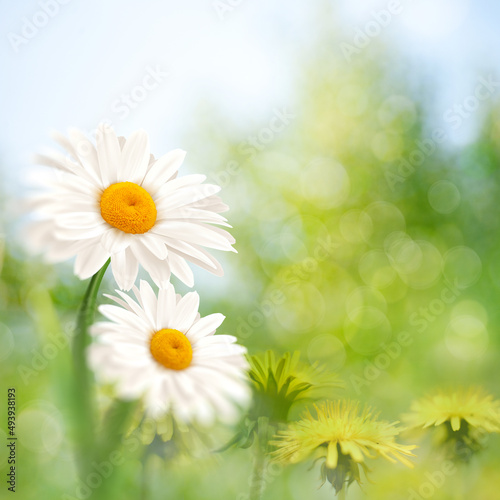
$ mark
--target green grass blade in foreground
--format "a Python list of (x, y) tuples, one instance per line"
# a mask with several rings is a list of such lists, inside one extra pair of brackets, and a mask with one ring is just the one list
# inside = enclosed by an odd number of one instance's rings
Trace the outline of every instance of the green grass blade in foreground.
[(75, 335), (73, 341), (74, 395), (74, 403), (77, 446), (77, 456), (80, 467), (80, 473), (85, 475), (90, 464), (95, 442), (95, 429), (94, 409), (92, 393), (92, 377), (87, 365), (86, 354), (86, 349), (89, 343), (88, 330), (94, 320), (98, 291), (104, 275), (109, 265), (110, 259), (103, 266), (91, 279), (87, 289), (78, 313)]

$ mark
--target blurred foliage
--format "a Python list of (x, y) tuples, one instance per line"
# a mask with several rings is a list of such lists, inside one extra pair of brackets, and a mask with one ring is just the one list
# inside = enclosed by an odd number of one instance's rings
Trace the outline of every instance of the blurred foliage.
[[(200, 119), (190, 131), (189, 165), (223, 187), (223, 199), (232, 207), (229, 216), (240, 254), (221, 257), (227, 270), (225, 279), (209, 279), (196, 270), (203, 314), (219, 311), (228, 316), (219, 332), (236, 334), (251, 354), (273, 348), (277, 353), (298, 350), (304, 363), (324, 363), (347, 383), (343, 395), (368, 402), (382, 410), (382, 417), (393, 420), (408, 407), (411, 400), (438, 386), (481, 385), (499, 397), (498, 376), (500, 315), (496, 301), (500, 286), (500, 246), (495, 235), (500, 233), (499, 105), (491, 98), (485, 105), (487, 116), (473, 115), (468, 120), (482, 120), (475, 142), (460, 147), (450, 141), (442, 110), (437, 109), (429, 85), (393, 52), (374, 42), (348, 64), (332, 48), (340, 42), (329, 26), (322, 26), (312, 47), (296, 58), (300, 76), (293, 102), (285, 106), (292, 118), (283, 118), (283, 108), (271, 109), (264, 122), (235, 126), (205, 105)], [(0, 285), (2, 360), (0, 372), (5, 385), (18, 388), (18, 486), (22, 499), (59, 498), (65, 493), (75, 498), (75, 469), (68, 434), (65, 393), (70, 361), (68, 344), (77, 307), (86, 287), (72, 275), (70, 264), (48, 266), (29, 254), (8, 225)], [(144, 452), (138, 441), (124, 447), (124, 459), (113, 475), (113, 495), (118, 498), (246, 498), (251, 468), (246, 450), (229, 450), (213, 461), (211, 453), (180, 462), (167, 461), (157, 438)], [(442, 463), (423, 439), (414, 471), (390, 464), (376, 464), (372, 476), (376, 484), (365, 484), (366, 498), (403, 499), (429, 481), (426, 474), (441, 470)], [(332, 498), (329, 488), (318, 490), (316, 473), (298, 465), (292, 469), (267, 471), (265, 498)], [(472, 462), (462, 489), (472, 497), (493, 500), (500, 458), (498, 436), (492, 436), (486, 450)], [(458, 476), (450, 475), (433, 493), (436, 499), (459, 498), (454, 487)], [(353, 486), (348, 498), (365, 498), (363, 491)], [(268, 127), (273, 117), (284, 123), (278, 132)], [(436, 129), (444, 129), (445, 139), (439, 143), (433, 139)], [(20, 375), (20, 366), (34, 371), (26, 380)], [(44, 353), (47, 344), (55, 345), (56, 355)], [(113, 285), (109, 280), (102, 291), (110, 291)], [(0, 458), (5, 471), (5, 448)], [(219, 446), (232, 434), (228, 429)], [(2, 405), (1, 420), (7, 421)]]

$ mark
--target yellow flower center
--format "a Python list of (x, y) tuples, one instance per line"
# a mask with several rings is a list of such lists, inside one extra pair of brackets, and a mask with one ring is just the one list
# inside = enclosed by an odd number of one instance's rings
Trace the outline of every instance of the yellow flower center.
[(162, 329), (154, 334), (151, 339), (150, 348), (151, 353), (155, 360), (167, 368), (175, 370), (183, 370), (189, 366), (192, 360), (192, 348), (190, 343), (186, 336), (178, 330), (172, 329)]
[(101, 215), (105, 221), (114, 227), (127, 233), (136, 234), (142, 234), (147, 232), (154, 226), (157, 216), (157, 212), (155, 204), (151, 196), (145, 189), (138, 185), (130, 182), (119, 182), (111, 185), (105, 189), (101, 197), (100, 202)]

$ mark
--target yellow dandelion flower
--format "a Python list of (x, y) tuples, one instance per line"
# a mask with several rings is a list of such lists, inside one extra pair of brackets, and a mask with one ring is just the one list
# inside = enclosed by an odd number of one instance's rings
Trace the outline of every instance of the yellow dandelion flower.
[(249, 376), (253, 384), (254, 403), (252, 412), (254, 419), (264, 416), (268, 417), (270, 422), (279, 423), (286, 422), (288, 413), (293, 403), (303, 399), (314, 398), (314, 392), (326, 388), (338, 388), (343, 386), (337, 375), (328, 371), (325, 367), (317, 363), (309, 365), (300, 362), (300, 353), (296, 352), (294, 354), (286, 353), (277, 359), (273, 351), (268, 351), (263, 355), (249, 356), (250, 369)]
[(459, 431), (464, 422), (474, 427), (480, 428), (488, 432), (500, 432), (500, 401), (487, 394), (481, 388), (470, 388), (468, 389), (460, 389), (454, 392), (448, 393), (440, 391), (422, 398), (413, 402), (411, 406), (411, 412), (403, 416), (404, 420), (413, 427), (423, 427), (438, 426), (449, 421), (452, 431)]
[(300, 361), (300, 353), (296, 352), (292, 354), (288, 352), (280, 356), (276, 356), (274, 352), (270, 351), (248, 357), (250, 368), (248, 374), (252, 384), (253, 404), (236, 434), (221, 450), (234, 446), (247, 448), (253, 445), (256, 437), (260, 436), (260, 445), (265, 452), (268, 445), (267, 435), (270, 440), (277, 430), (278, 426), (288, 423), (288, 415), (293, 404), (302, 400), (313, 400), (328, 397), (325, 391), (344, 386), (337, 375), (318, 363), (306, 364)]
[(396, 423), (378, 420), (378, 415), (367, 405), (361, 410), (358, 402), (345, 401), (327, 402), (314, 406), (316, 413), (315, 417), (309, 410), (299, 422), (290, 424), (286, 430), (280, 430), (272, 444), (278, 448), (272, 454), (276, 460), (285, 463), (297, 463), (310, 457), (318, 459), (323, 458), (322, 471), (323, 483), (327, 478), (338, 493), (354, 481), (361, 482), (359, 466), (368, 471), (364, 459), (381, 456), (392, 462), (398, 461), (410, 467), (414, 466), (406, 457), (415, 455), (410, 451), (417, 447), (399, 444), (394, 440), (400, 431)]
[(455, 391), (446, 392), (441, 390), (417, 400), (412, 403), (410, 411), (402, 417), (409, 427), (415, 428), (444, 427), (446, 432), (443, 442), (453, 444), (453, 454), (466, 459), (470, 457), (471, 452), (475, 452), (481, 449), (480, 437), (486, 433), (500, 433), (500, 400), (496, 400), (480, 388), (462, 388)]

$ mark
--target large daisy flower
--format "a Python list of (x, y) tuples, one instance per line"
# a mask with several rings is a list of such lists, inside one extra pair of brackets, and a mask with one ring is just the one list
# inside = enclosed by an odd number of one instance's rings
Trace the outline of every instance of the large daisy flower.
[(46, 250), (48, 260), (52, 262), (63, 261), (76, 255), (74, 273), (82, 279), (88, 278), (97, 272), (110, 257), (113, 275), (121, 289), (129, 290), (136, 280), (139, 263), (161, 287), (168, 282), (172, 273), (189, 286), (193, 286), (193, 273), (185, 261), (189, 261), (219, 276), (223, 274), (221, 264), (202, 247), (233, 252), (234, 239), (228, 232), (211, 224), (228, 226), (225, 218), (219, 214), (228, 208), (216, 194), (221, 187), (203, 183), (207, 177), (200, 175), (188, 175), (177, 179), (177, 172), (185, 156), (183, 150), (174, 150), (157, 159), (150, 155), (148, 135), (143, 131), (134, 132), (127, 140), (117, 136), (111, 127), (101, 124), (96, 133), (96, 146), (78, 130), (70, 130), (69, 138), (56, 134), (54, 139), (69, 152), (68, 156), (56, 151), (37, 156), (37, 161), (44, 165), (56, 168), (57, 178), (48, 182), (48, 191), (33, 198), (34, 209), (42, 216), (30, 230), (30, 238), (37, 248)]
[(160, 290), (157, 297), (147, 281), (140, 281), (140, 289), (134, 287), (135, 300), (125, 293), (117, 290), (119, 297), (107, 296), (120, 305), (101, 305), (99, 311), (112, 322), (98, 322), (91, 327), (91, 335), (95, 338), (88, 351), (89, 365), (95, 372), (99, 380), (105, 383), (114, 383), (118, 396), (125, 399), (135, 399), (143, 396), (147, 414), (158, 419), (171, 412), (177, 418), (184, 421), (212, 422), (216, 417), (222, 421), (231, 422), (239, 417), (238, 407), (248, 404), (250, 396), (246, 375), (248, 364), (245, 358), (246, 349), (242, 346), (235, 344), (236, 338), (229, 335), (213, 335), (224, 319), (224, 315), (217, 313), (201, 318), (198, 312), (199, 296), (195, 291), (181, 297), (170, 284)]

